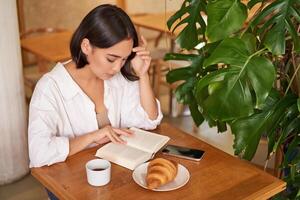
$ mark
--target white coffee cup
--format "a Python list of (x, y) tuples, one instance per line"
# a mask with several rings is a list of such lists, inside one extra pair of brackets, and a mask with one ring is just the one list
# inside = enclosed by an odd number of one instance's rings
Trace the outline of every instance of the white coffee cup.
[(95, 186), (101, 186), (105, 185), (109, 183), (111, 178), (111, 164), (109, 161), (102, 159), (93, 159), (95, 160), (91, 160), (86, 163), (86, 167), (87, 179), (89, 184)]

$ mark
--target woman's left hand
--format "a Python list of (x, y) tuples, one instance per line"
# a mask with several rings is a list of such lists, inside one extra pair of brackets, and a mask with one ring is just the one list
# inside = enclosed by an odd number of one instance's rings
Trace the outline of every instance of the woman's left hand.
[(143, 36), (141, 36), (142, 42), (143, 44), (140, 46), (136, 47), (131, 50), (134, 52), (136, 52), (136, 56), (131, 60), (132, 68), (133, 66), (134, 71), (138, 77), (141, 77), (148, 74), (148, 71), (151, 63), (151, 59), (150, 52), (146, 49), (147, 45), (147, 42)]

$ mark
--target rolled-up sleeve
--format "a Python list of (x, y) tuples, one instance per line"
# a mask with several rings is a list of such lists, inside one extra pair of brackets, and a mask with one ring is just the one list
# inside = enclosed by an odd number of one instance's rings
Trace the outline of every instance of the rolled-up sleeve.
[(58, 136), (58, 130), (59, 116), (55, 108), (55, 104), (52, 99), (48, 96), (37, 90), (34, 94), (31, 101), (29, 111), (28, 141), (30, 163), (30, 167), (40, 167), (46, 165), (51, 165), (55, 163), (65, 161), (69, 153), (69, 139), (66, 137)]
[(122, 103), (121, 120), (122, 127), (135, 127), (144, 129), (149, 130), (155, 129), (160, 123), (163, 117), (159, 100), (156, 99), (157, 106), (158, 110), (158, 115), (156, 119), (152, 120), (151, 120), (146, 112), (143, 108), (140, 101), (140, 97), (138, 81), (134, 81), (136, 82), (131, 82), (126, 84), (124, 90), (124, 94), (122, 99)]

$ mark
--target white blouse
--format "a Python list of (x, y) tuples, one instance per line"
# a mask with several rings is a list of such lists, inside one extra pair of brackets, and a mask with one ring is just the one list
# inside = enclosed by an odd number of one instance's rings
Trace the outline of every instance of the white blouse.
[[(62, 64), (58, 63), (51, 72), (44, 75), (38, 82), (31, 99), (29, 111), (28, 143), (29, 147), (30, 167), (38, 167), (64, 161), (67, 157), (69, 153), (69, 139), (97, 130), (98, 128), (94, 103), (90, 99), (81, 89), (73, 79)], [(139, 84), (138, 81), (131, 82), (127, 80), (119, 73), (110, 79), (104, 81), (104, 104), (107, 109), (110, 122), (113, 127), (136, 127), (146, 129), (155, 129), (162, 119), (162, 114), (159, 101), (157, 99), (159, 114), (156, 120), (151, 120), (140, 104)]]

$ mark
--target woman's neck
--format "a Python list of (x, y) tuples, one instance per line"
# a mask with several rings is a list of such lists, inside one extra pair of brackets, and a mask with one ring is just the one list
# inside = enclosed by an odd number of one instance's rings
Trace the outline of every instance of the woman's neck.
[(72, 75), (77, 79), (81, 81), (87, 82), (96, 81), (100, 79), (93, 73), (88, 65), (86, 65), (82, 68), (77, 68), (75, 63), (73, 61), (69, 63), (65, 65), (65, 66)]

